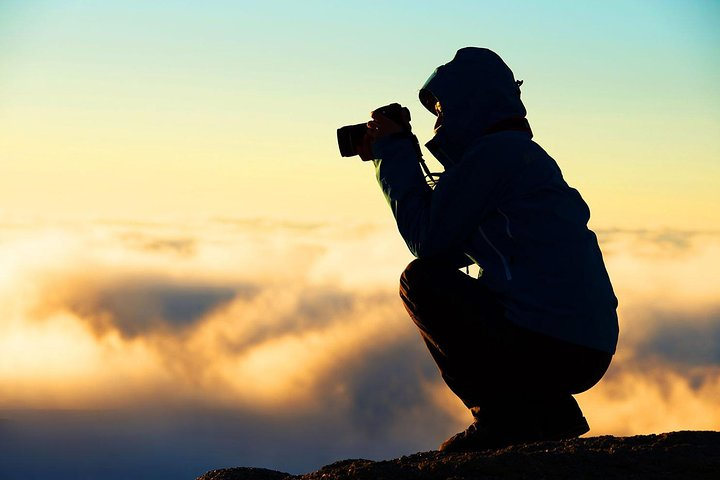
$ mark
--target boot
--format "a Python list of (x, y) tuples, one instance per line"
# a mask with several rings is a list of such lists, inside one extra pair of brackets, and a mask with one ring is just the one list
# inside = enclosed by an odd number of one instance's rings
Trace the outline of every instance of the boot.
[(512, 445), (552, 440), (575, 438), (589, 431), (589, 426), (574, 398), (570, 394), (535, 402), (529, 407), (516, 406), (508, 409), (508, 403), (499, 408), (484, 408), (476, 407), (470, 408), (474, 418), (473, 422), (466, 430), (447, 439), (438, 449), (444, 452), (464, 452), (503, 448)]

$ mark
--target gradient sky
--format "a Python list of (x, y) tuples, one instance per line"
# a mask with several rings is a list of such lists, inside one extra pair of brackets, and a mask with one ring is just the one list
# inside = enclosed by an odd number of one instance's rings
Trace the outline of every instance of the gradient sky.
[(522, 94), (537, 141), (559, 162), (567, 179), (587, 200), (619, 302), (621, 337), (614, 363), (600, 385), (578, 398), (595, 434), (627, 435), (686, 429), (720, 429), (720, 107), (720, 3), (712, 1), (494, 2), (139, 1), (0, 1), (0, 478), (108, 479), (191, 478), (212, 468), (245, 465), (303, 473), (343, 458), (390, 458), (432, 448), (470, 422), (467, 412), (444, 385), (397, 297), (397, 277), (410, 258), (368, 164), (338, 156), (335, 133), (339, 126), (365, 121), (373, 108), (396, 100), (410, 107), (420, 141), (428, 141), (435, 119), (420, 106), (416, 93), (429, 74), (464, 45), (484, 46), (499, 52), (523, 83)]
[(570, 183), (579, 188), (593, 209), (593, 224), (600, 227), (719, 229), (720, 221), (717, 187), (720, 176), (720, 59), (718, 55), (720, 6), (713, 1), (503, 2), (269, 2), (265, 1), (149, 2), (129, 0), (121, 2), (91, 1), (0, 1), (0, 211), (1, 215), (149, 217), (164, 215), (289, 217), (307, 219), (348, 218), (374, 219), (387, 214), (369, 165), (338, 156), (334, 135), (337, 126), (364, 121), (372, 108), (395, 100), (407, 104), (415, 114), (414, 128), (423, 142), (429, 139), (433, 120), (417, 102), (416, 91), (435, 67), (450, 60), (457, 48), (471, 44), (496, 49), (524, 83), (523, 96), (538, 141), (559, 161)]

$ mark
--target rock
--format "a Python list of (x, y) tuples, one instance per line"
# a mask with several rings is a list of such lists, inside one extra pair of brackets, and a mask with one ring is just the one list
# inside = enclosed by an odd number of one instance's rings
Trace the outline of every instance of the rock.
[(435, 451), (420, 453), (388, 461), (346, 460), (331, 464), (315, 472), (296, 476), (270, 470), (251, 468), (236, 468), (210, 471), (197, 480), (401, 480), (462, 480), (505, 479), (643, 479), (720, 479), (720, 432), (708, 431), (683, 431), (662, 434), (627, 437), (602, 436), (513, 446), (502, 449), (471, 453), (443, 453)]
[(233, 468), (221, 469), (208, 471), (196, 480), (281, 480), (293, 478), (294, 477), (287, 473), (261, 468), (243, 467), (237, 467)]

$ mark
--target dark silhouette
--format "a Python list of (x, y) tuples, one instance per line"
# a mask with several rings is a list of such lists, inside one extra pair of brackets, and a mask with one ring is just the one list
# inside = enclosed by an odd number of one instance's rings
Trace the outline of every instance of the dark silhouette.
[(196, 480), (368, 480), (387, 479), (410, 480), (499, 480), (524, 480), (538, 478), (601, 480), (635, 480), (716, 479), (720, 466), (720, 432), (704, 431), (684, 431), (651, 435), (624, 437), (605, 436), (559, 442), (547, 442), (517, 446), (495, 451), (447, 454), (436, 452), (425, 452), (390, 460), (376, 461), (357, 459), (340, 461), (303, 475), (293, 475), (276, 471), (253, 468), (234, 468), (209, 471)]
[[(578, 192), (566, 184), (556, 163), (533, 139), (520, 96), (520, 83), (499, 56), (487, 49), (463, 47), (447, 65), (438, 67), (419, 92), (422, 104), (437, 117), (434, 137), (426, 146), (443, 165), (444, 173), (428, 182), (418, 165), (421, 159), (408, 121), (401, 125), (378, 112), (373, 112), (364, 144), (359, 147), (361, 157), (374, 159), (377, 177), (409, 249), (417, 257), (401, 275), (400, 294), (450, 389), (470, 408), (475, 420), (469, 428), (446, 441), (439, 449), (447, 451), (471, 451), (533, 441), (575, 438), (590, 429), (573, 395), (589, 389), (605, 374), (615, 350), (618, 336), (617, 303), (594, 233), (587, 228), (590, 211)], [(479, 278), (473, 278), (459, 269), (475, 262), (480, 268)]]

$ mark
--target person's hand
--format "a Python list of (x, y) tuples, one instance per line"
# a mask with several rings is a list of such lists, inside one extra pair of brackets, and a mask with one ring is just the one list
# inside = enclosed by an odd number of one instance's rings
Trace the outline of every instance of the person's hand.
[(374, 139), (378, 139), (397, 133), (401, 133), (410, 130), (409, 125), (405, 126), (399, 124), (377, 111), (372, 111), (371, 116), (372, 120), (367, 123), (370, 134)]
[(406, 126), (402, 126), (389, 118), (378, 111), (374, 111), (370, 113), (372, 119), (367, 124), (367, 132), (358, 148), (358, 153), (361, 159), (366, 161), (373, 159), (372, 145), (378, 139), (402, 132), (410, 131), (409, 121)]
[(359, 145), (357, 145), (357, 150), (358, 154), (363, 161), (368, 161), (374, 159), (374, 155), (372, 149), (372, 145), (375, 139), (370, 133), (371, 131), (368, 126), (368, 129)]

